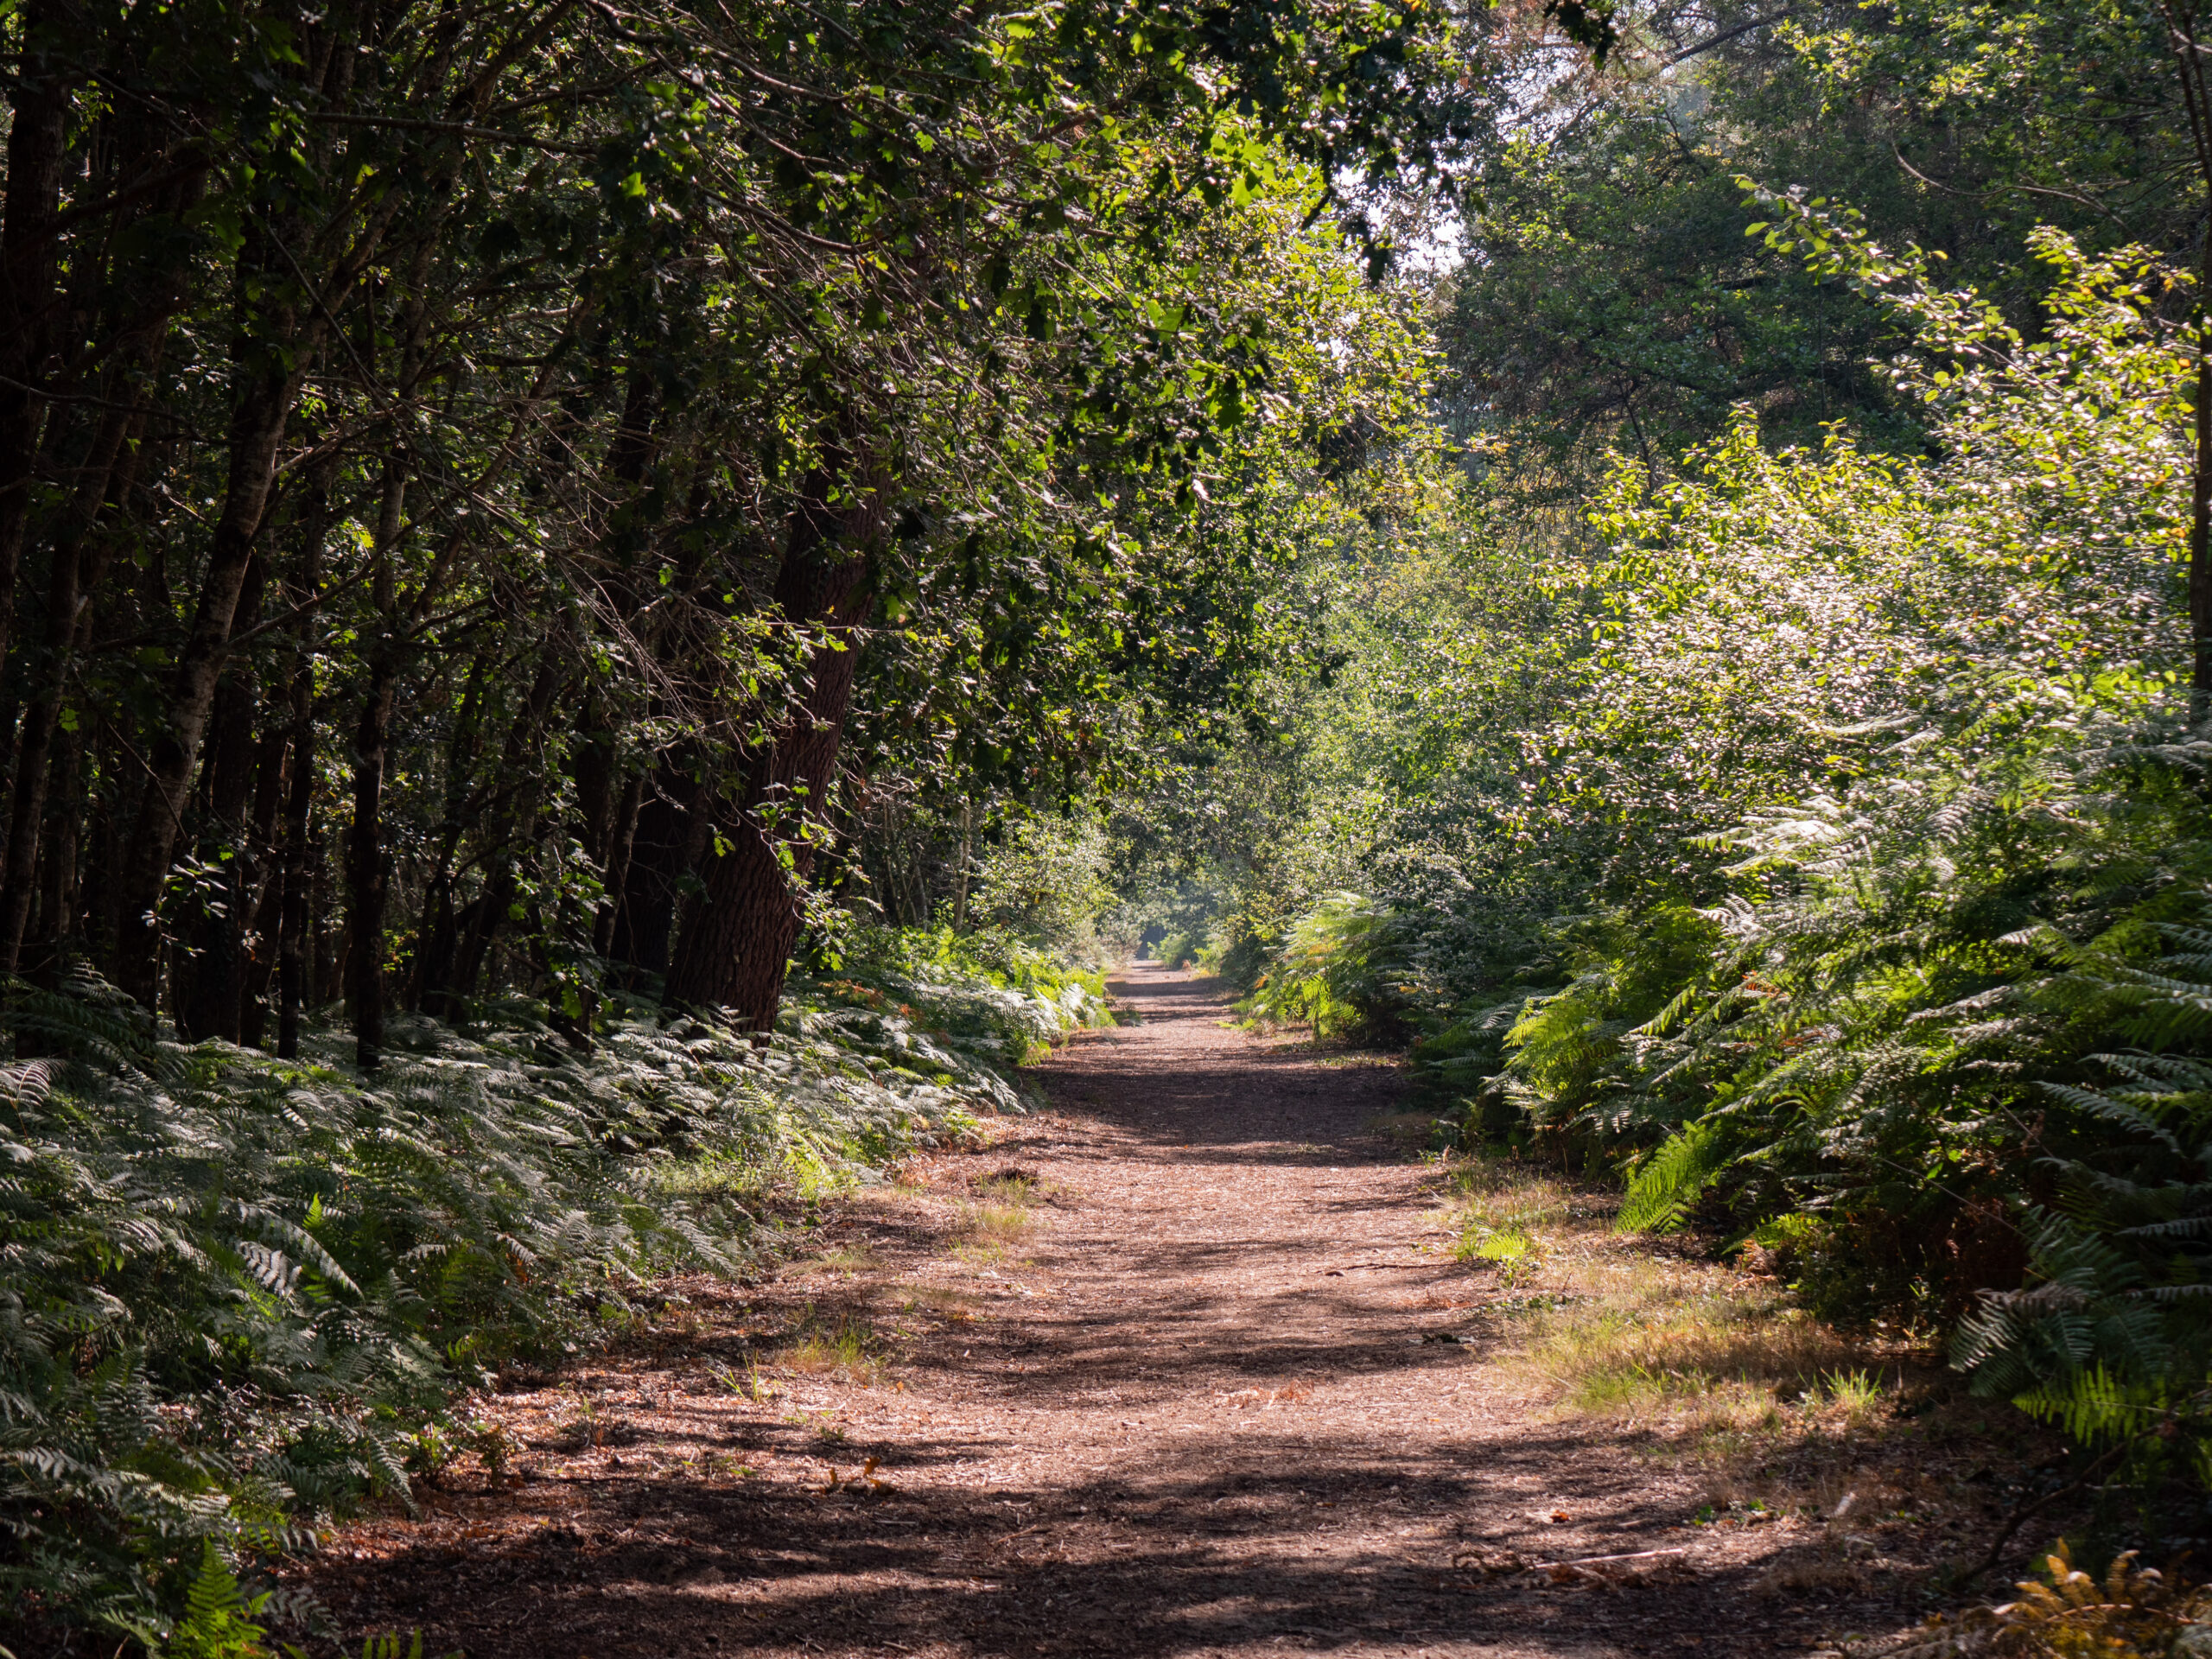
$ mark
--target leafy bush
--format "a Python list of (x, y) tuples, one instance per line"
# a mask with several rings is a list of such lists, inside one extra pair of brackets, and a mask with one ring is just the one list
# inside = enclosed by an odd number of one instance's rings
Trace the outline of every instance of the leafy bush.
[(1003, 929), (963, 933), (951, 930), (880, 930), (856, 925), (842, 938), (838, 973), (800, 982), (785, 1022), (822, 1032), (836, 1031), (847, 1046), (908, 1058), (947, 1077), (961, 1070), (969, 1087), (992, 1090), (995, 1103), (1016, 1109), (1019, 1097), (1006, 1091), (997, 1068), (1020, 1065), (1029, 1052), (1084, 1027), (1111, 1023), (1103, 970), (1076, 966)]
[(1080, 819), (1038, 817), (1015, 821), (982, 856), (972, 912), (982, 922), (1020, 934), (1064, 954), (1096, 955), (1096, 923), (1114, 900), (1114, 889), (1107, 879), (1109, 849), (1103, 827)]
[[(2212, 1365), (2202, 1237), (2210, 1230), (2212, 855), (2204, 805), (2212, 744), (2177, 695), (2189, 638), (2175, 566), (2186, 554), (2193, 347), (2164, 319), (2175, 277), (2133, 251), (2092, 258), (2056, 234), (2038, 236), (2048, 323), (2031, 339), (1974, 294), (1942, 289), (1919, 254), (1876, 248), (1847, 216), (1779, 202), (1772, 237), (1886, 305), (1915, 342), (1893, 378), (1925, 408), (1936, 442), (1918, 460), (1872, 454), (1840, 430), (1814, 450), (1767, 450), (1751, 413), (1672, 475), (1624, 462), (1592, 514), (1592, 543), (1563, 545), (1519, 573), (1471, 531), (1454, 541), (1414, 503), (1344, 635), (1365, 655), (1318, 700), (1298, 741), (1334, 768), (1305, 800), (1314, 848), (1365, 825), (1364, 899), (1319, 893), (1270, 936), (1262, 881), (1231, 925), (1273, 944), (1253, 1013), (1344, 1028), (1377, 1007), (1419, 1024), (1418, 1073), (1464, 1103), (1468, 1137), (1542, 1139), (1626, 1176), (1625, 1226), (1700, 1225), (1759, 1248), (1818, 1310), (1841, 1316), (1897, 1312), (1961, 1333), (1955, 1356), (1976, 1381), (2091, 1438), (2193, 1459)], [(1469, 498), (1439, 486), (1446, 518)]]
[[(1926, 664), (1910, 714), (1823, 728), (1839, 788), (1757, 812), (1708, 844), (1736, 852), (1726, 899), (1709, 912), (1727, 943), (1660, 1015), (1628, 1034), (1624, 1127), (1691, 1122), (1641, 1167), (1623, 1213), (1638, 1224), (1679, 1218), (1698, 1206), (1819, 1264), (1805, 1286), (1831, 1305), (1910, 1304), (1955, 1321), (1983, 1289), (2017, 1284), (2031, 1254), (2082, 1270), (2082, 1160), (2130, 1163), (2141, 1108), (2096, 1086), (2116, 1066), (2135, 1095), (2178, 1062), (2106, 1057), (2135, 1024), (2117, 987), (2144, 972), (2208, 874), (2199, 791), (2202, 754), (2161, 699), (2176, 645), (2166, 559), (2180, 523), (2174, 397), (2182, 365), (2142, 307), (2141, 267), (2125, 258), (2098, 264), (2046, 240), (2062, 278), (2050, 340), (2031, 346), (1961, 296), (1922, 294), (1911, 302), (1936, 342), (1988, 345), (1997, 365), (1932, 377), (1952, 454), (1910, 484), (1920, 512), (1896, 522), (1895, 637)], [(1665, 511), (1675, 524), (1763, 512), (1764, 468), (1671, 492)], [(1980, 587), (1993, 613), (1939, 632), (1913, 595)], [(2030, 1338), (1984, 1320), (1965, 1362), (1986, 1370)], [(2082, 1363), (2127, 1345), (2121, 1326), (2077, 1325), (2069, 1343)], [(1852, 529), (1829, 514), (1822, 536)]]

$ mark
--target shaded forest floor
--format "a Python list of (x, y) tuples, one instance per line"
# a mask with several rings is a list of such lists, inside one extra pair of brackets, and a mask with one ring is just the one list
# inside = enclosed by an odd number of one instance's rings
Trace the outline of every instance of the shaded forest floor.
[[(1188, 1656), (1288, 1652), (1515, 1656), (1820, 1653), (1875, 1648), (1948, 1599), (1942, 1563), (1980, 1554), (2011, 1497), (2019, 1439), (1911, 1355), (1796, 1325), (1762, 1281), (1607, 1234), (1599, 1198), (1533, 1178), (1518, 1186), (1422, 1159), (1395, 1066), (1234, 1031), (1213, 983), (1141, 963), (1114, 988), (1141, 1022), (1087, 1035), (1042, 1068), (1052, 1110), (1002, 1124), (992, 1146), (920, 1160), (896, 1182), (828, 1205), (815, 1255), (755, 1287), (686, 1280), (650, 1329), (544, 1386), (516, 1385), (473, 1402), (489, 1429), (423, 1493), (423, 1514), (360, 1521), (300, 1574), (347, 1637), (413, 1628), (475, 1659), (600, 1659), (718, 1654)], [(1461, 1259), (1454, 1245), (1496, 1237), (1497, 1260)]]

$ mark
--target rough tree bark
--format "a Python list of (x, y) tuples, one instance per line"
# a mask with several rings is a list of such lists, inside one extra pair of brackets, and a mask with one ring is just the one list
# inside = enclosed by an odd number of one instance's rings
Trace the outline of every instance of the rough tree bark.
[(849, 501), (838, 501), (835, 473), (810, 479), (804, 501), (793, 517), (774, 593), (777, 611), (786, 620), (822, 628), (828, 638), (812, 654), (807, 696), (754, 758), (734, 810), (726, 812), (720, 849), (704, 862), (702, 893), (685, 906), (664, 994), (671, 1005), (727, 1008), (743, 1029), (772, 1029), (802, 916), (800, 888), (811, 870), (816, 848), (804, 820), (820, 816), (827, 800), (857, 666), (857, 625), (874, 548), (884, 530), (881, 491), (871, 482)]

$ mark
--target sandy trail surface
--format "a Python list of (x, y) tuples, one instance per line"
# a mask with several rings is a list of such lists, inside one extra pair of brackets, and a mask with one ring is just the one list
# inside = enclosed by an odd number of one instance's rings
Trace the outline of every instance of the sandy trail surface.
[[(1700, 1488), (1607, 1421), (1564, 1419), (1498, 1382), (1484, 1355), (1510, 1335), (1492, 1274), (1453, 1262), (1433, 1225), (1438, 1173), (1383, 1129), (1403, 1074), (1235, 1031), (1213, 983), (1141, 963), (1114, 988), (1141, 1022), (1084, 1037), (1043, 1068), (1052, 1109), (1007, 1125), (990, 1148), (925, 1160), (918, 1190), (887, 1191), (836, 1210), (825, 1265), (751, 1288), (699, 1283), (666, 1330), (548, 1386), (489, 1398), (518, 1448), (504, 1479), (456, 1473), (420, 1516), (353, 1525), (307, 1577), (357, 1645), (364, 1631), (415, 1629), (474, 1659), (703, 1654), (1202, 1656), (1316, 1651), (1348, 1655), (1576, 1656), (1803, 1653), (1853, 1625), (1849, 1588), (1751, 1594), (1788, 1541), (1690, 1526)], [(872, 1376), (773, 1370), (775, 1346), (801, 1327), (875, 1332), (890, 1363)], [(976, 1184), (1010, 1167), (1035, 1177), (1051, 1196), (1001, 1255), (973, 1248)], [(1554, 1573), (1544, 1563), (1669, 1552)], [(781, 1382), (741, 1389), (752, 1359)]]

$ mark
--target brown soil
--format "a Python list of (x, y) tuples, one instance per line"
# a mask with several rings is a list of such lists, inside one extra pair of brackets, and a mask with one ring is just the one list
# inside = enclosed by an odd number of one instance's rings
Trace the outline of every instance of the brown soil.
[[(1510, 1327), (1484, 1312), (1496, 1286), (1424, 1238), (1437, 1179), (1386, 1126), (1402, 1074), (1229, 1029), (1211, 983), (1141, 964), (1115, 988), (1142, 1022), (1084, 1037), (1042, 1068), (1052, 1111), (1013, 1122), (988, 1149), (925, 1160), (909, 1182), (839, 1207), (821, 1264), (758, 1287), (687, 1282), (689, 1302), (637, 1345), (537, 1390), (517, 1389), (480, 1402), (518, 1446), (502, 1479), (455, 1467), (423, 1514), (349, 1527), (304, 1577), (357, 1651), (364, 1633), (422, 1627), (432, 1655), (459, 1648), (473, 1659), (729, 1654), (1186, 1656), (1288, 1652), (1515, 1656), (1790, 1653), (1910, 1622), (1866, 1562), (1853, 1568), (1789, 1525), (1694, 1527), (1698, 1479), (1616, 1421), (1564, 1419), (1497, 1382), (1483, 1355)], [(1044, 1184), (1035, 1223), (995, 1259), (973, 1227), (980, 1183), (1012, 1166)], [(791, 1342), (839, 1325), (871, 1332), (881, 1367), (842, 1376)], [(735, 1389), (755, 1361), (785, 1391), (763, 1400)], [(1547, 1563), (1679, 1551), (1547, 1572)]]

